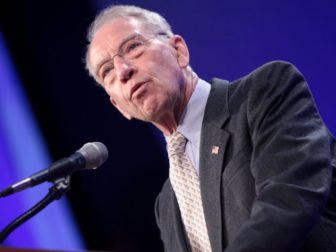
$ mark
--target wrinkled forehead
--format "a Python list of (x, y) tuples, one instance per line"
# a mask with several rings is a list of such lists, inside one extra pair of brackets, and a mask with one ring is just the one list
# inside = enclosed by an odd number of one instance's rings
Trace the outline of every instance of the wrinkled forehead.
[(133, 17), (119, 17), (106, 22), (102, 25), (98, 29), (94, 35), (93, 38), (92, 42), (101, 36), (104, 36), (109, 35), (110, 37), (117, 38), (124, 35), (129, 35), (134, 32), (142, 32), (149, 29), (149, 24), (144, 21), (144, 20)]

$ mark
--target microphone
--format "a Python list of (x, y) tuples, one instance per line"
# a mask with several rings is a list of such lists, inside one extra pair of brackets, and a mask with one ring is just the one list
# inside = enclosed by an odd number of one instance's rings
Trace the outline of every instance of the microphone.
[(51, 182), (71, 174), (76, 171), (86, 169), (95, 169), (104, 163), (108, 157), (108, 151), (105, 145), (100, 142), (91, 142), (83, 145), (84, 146), (67, 158), (63, 158), (54, 163), (49, 167), (34, 174), (23, 180), (22, 180), (0, 192), (0, 197), (3, 197), (25, 189), (42, 183), (46, 181)]

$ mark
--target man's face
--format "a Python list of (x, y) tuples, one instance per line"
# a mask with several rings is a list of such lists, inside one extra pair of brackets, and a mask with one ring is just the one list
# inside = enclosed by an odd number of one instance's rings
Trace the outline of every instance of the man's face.
[(151, 29), (142, 22), (134, 18), (126, 17), (122, 17), (111, 21), (103, 25), (96, 33), (92, 41), (89, 52), (89, 62), (96, 78), (106, 91), (113, 105), (128, 119), (135, 118), (146, 121), (155, 122), (162, 119), (168, 113), (175, 113), (177, 108), (183, 99), (183, 93), (185, 82), (183, 74), (183, 69), (187, 67), (189, 63), (189, 56), (188, 51), (183, 39), (177, 35), (170, 38), (164, 35), (155, 34)]

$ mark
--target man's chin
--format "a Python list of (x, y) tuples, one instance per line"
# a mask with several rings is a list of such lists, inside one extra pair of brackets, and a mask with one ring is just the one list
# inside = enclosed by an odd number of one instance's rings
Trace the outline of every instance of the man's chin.
[(158, 115), (160, 115), (159, 111), (155, 108), (150, 108), (152, 109), (147, 109), (141, 114), (141, 118), (139, 118), (140, 120), (148, 122), (153, 122), (157, 121), (160, 116)]
[(140, 113), (138, 114), (140, 118), (137, 118), (143, 121), (150, 122), (155, 122), (161, 118), (165, 111), (164, 111), (166, 107), (161, 101), (160, 103), (156, 97), (147, 97), (148, 99), (143, 100), (141, 105), (140, 103), (138, 106), (142, 110), (138, 112)]

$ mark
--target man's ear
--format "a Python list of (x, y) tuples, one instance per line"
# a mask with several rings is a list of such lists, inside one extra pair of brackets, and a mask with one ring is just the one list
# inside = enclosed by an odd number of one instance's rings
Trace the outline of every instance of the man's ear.
[(115, 100), (114, 101), (111, 97), (110, 100), (114, 107), (116, 107), (121, 114), (126, 118), (129, 120), (133, 119), (132, 118), (132, 116), (118, 105)]
[(186, 67), (189, 66), (189, 51), (187, 45), (185, 41), (181, 36), (177, 35), (173, 35), (170, 39), (170, 42), (173, 47), (175, 50), (177, 58), (178, 63), (182, 69)]

